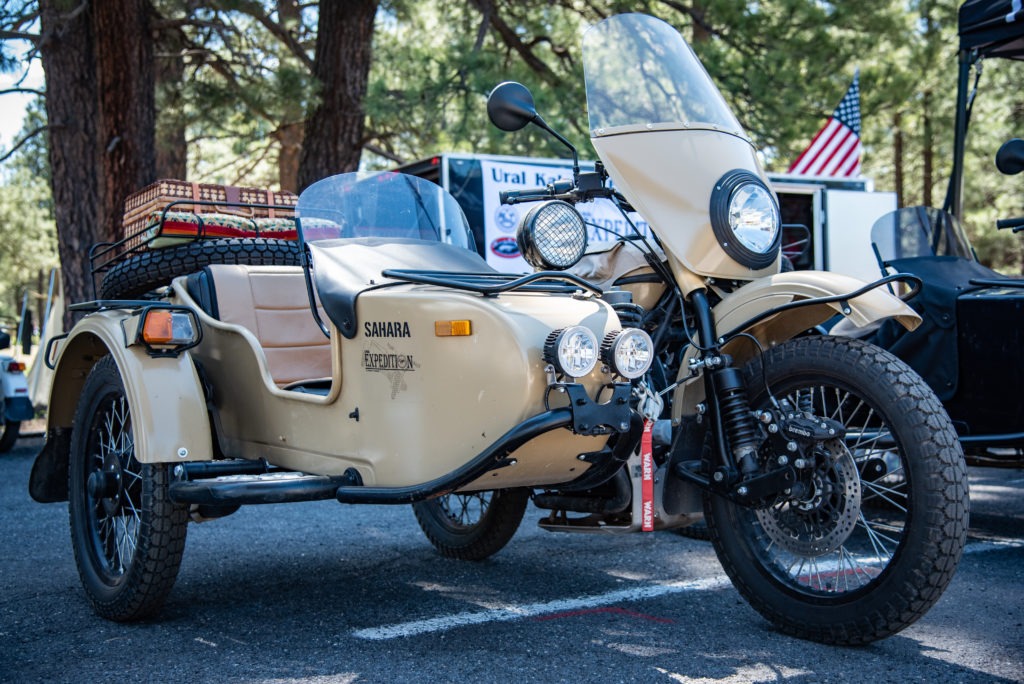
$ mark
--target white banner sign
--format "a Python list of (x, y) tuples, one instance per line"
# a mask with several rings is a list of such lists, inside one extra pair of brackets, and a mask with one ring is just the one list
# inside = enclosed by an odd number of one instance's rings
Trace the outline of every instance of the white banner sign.
[[(534, 270), (521, 258), (516, 241), (516, 231), (521, 219), (536, 203), (505, 205), (499, 204), (499, 192), (543, 187), (559, 179), (572, 179), (571, 165), (540, 163), (519, 163), (489, 160), (480, 160), (483, 182), (485, 230), (485, 254), (487, 262), (498, 271), (508, 273), (522, 273)], [(575, 205), (587, 224), (589, 245), (605, 242), (614, 242), (618, 236), (631, 234), (631, 229), (619, 209), (611, 202), (603, 199)], [(635, 213), (629, 217), (645, 235), (650, 235), (648, 224)]]

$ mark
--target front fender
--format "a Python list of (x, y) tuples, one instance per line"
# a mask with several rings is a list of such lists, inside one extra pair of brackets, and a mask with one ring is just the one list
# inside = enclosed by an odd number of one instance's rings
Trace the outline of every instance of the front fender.
[[(37, 491), (48, 500), (58, 501), (66, 498), (66, 471), (70, 447), (70, 432), (86, 378), (94, 365), (106, 355), (113, 356), (124, 384), (132, 418), (135, 454), (140, 463), (176, 462), (211, 459), (213, 454), (211, 431), (202, 384), (188, 352), (172, 357), (152, 358), (140, 347), (127, 345), (121, 323), (129, 316), (124, 310), (106, 310), (89, 315), (79, 322), (59, 347), (51, 390), (48, 415), (47, 440), (33, 468), (30, 485), (34, 498)], [(51, 491), (62, 478), (65, 484), (63, 491)]]
[[(867, 286), (864, 281), (841, 274), (818, 271), (792, 271), (756, 280), (723, 297), (712, 310), (718, 336), (741, 332), (754, 336), (765, 349), (794, 337), (841, 313), (855, 326), (862, 327), (879, 320), (893, 318), (910, 331), (921, 323), (921, 318), (911, 307), (889, 292), (885, 286), (878, 287), (847, 301), (811, 304), (777, 313), (750, 325), (746, 324), (773, 308), (802, 300), (835, 297), (854, 292)], [(680, 416), (693, 413), (704, 396), (704, 383), (695, 378), (679, 384), (673, 406), (673, 419), (678, 420)], [(758, 352), (757, 346), (746, 337), (733, 337), (722, 349), (731, 355), (736, 365), (741, 365)], [(698, 352), (691, 346), (686, 350), (677, 380), (681, 380), (689, 375), (689, 362)]]

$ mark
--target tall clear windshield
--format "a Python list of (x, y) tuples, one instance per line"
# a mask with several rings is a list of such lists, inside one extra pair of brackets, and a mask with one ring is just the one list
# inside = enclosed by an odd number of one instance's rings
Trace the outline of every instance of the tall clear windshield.
[(661, 20), (642, 14), (623, 14), (611, 17), (589, 29), (583, 37), (583, 55), (590, 126), (592, 131), (639, 124), (681, 123), (698, 126), (718, 127), (728, 132), (744, 135), (742, 128), (693, 51), (675, 29)]
[(871, 239), (883, 263), (895, 259), (938, 256), (951, 256), (974, 260), (973, 252), (960, 222), (952, 215), (936, 208), (919, 206), (904, 208), (888, 214), (877, 220), (871, 230)]
[(326, 178), (309, 186), (299, 197), (296, 212), (299, 217), (303, 239), (307, 242), (337, 238), (371, 237), (389, 239), (408, 238), (442, 242), (470, 249), (474, 244), (467, 220), (456, 200), (440, 186), (421, 178), (392, 172), (374, 173), (347, 173)]

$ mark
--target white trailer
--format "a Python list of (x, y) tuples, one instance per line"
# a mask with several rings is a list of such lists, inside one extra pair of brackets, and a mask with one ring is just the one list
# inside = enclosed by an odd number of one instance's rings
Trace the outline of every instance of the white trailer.
[[(783, 246), (796, 269), (830, 270), (870, 281), (879, 277), (879, 267), (871, 248), (870, 229), (877, 218), (896, 209), (896, 196), (890, 192), (875, 192), (869, 179), (842, 179), (768, 174), (778, 196), (784, 228)], [(566, 159), (543, 159), (493, 155), (451, 153), (438, 155), (395, 169), (437, 182), (455, 197), (465, 212), (476, 237), (477, 250), (497, 270), (505, 272), (524, 272), (531, 269), (519, 256), (514, 237), (520, 214), (528, 210), (530, 205), (501, 206), (498, 201), (498, 191), (543, 186), (557, 179), (571, 177), (571, 161)], [(628, 227), (618, 210), (606, 200), (578, 207), (592, 226), (590, 242), (615, 240), (614, 232), (623, 233)], [(634, 215), (633, 220), (641, 230), (648, 230), (642, 217)]]

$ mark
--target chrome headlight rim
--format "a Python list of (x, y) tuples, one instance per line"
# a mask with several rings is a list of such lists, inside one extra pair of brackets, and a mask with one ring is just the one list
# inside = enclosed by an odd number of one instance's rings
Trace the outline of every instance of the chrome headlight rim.
[[(517, 246), (522, 257), (537, 270), (565, 270), (575, 265), (583, 256), (587, 247), (587, 229), (583, 218), (573, 205), (561, 200), (549, 200), (534, 206), (522, 218), (516, 234)], [(542, 225), (546, 220), (555, 221), (571, 221), (572, 225), (567, 227), (572, 231), (556, 237)], [(564, 244), (555, 244), (560, 241)]]
[(549, 334), (544, 344), (544, 360), (554, 366), (558, 373), (573, 378), (579, 378), (590, 374), (596, 366), (599, 358), (599, 349), (597, 337), (587, 326), (576, 325), (558, 329)]
[(606, 334), (601, 344), (601, 357), (603, 362), (617, 375), (629, 380), (633, 380), (641, 377), (649, 371), (654, 359), (653, 341), (644, 330), (637, 328), (627, 328), (622, 330), (613, 331)]
[[(733, 259), (742, 265), (755, 270), (766, 268), (776, 262), (781, 246), (781, 216), (776, 197), (759, 176), (747, 170), (737, 169), (727, 173), (716, 183), (711, 195), (710, 210), (710, 217), (712, 228), (721, 247)], [(774, 225), (774, 236), (766, 249), (762, 253), (750, 248), (742, 242), (730, 223), (730, 209), (737, 192), (746, 186), (753, 186), (754, 189), (763, 191), (770, 204), (769, 208)]]

